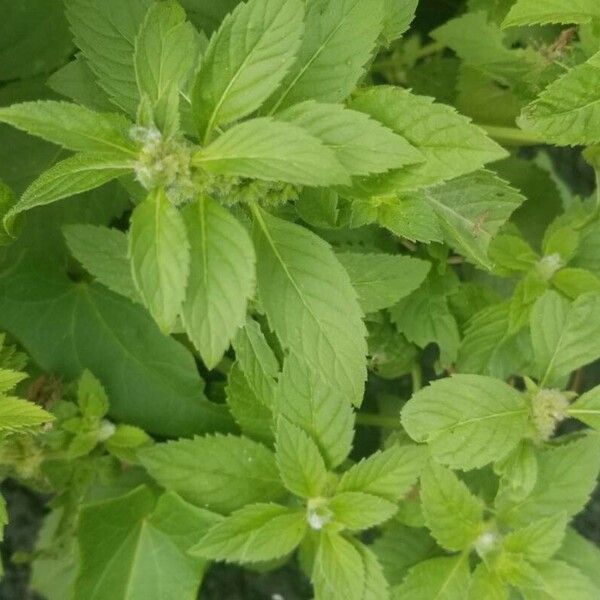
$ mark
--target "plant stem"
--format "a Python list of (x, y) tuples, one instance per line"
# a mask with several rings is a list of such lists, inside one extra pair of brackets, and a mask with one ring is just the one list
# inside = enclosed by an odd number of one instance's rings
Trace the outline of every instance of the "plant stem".
[(446, 46), (442, 43), (437, 41), (433, 41), (423, 46), (416, 52), (414, 56), (418, 59), (426, 57), (436, 53), (443, 50)]
[(506, 145), (515, 146), (523, 146), (543, 144), (544, 140), (539, 136), (532, 132), (527, 132), (515, 127), (505, 127), (478, 123), (477, 125), (485, 131), (491, 137), (497, 141)]
[(401, 425), (398, 417), (391, 417), (378, 414), (368, 413), (360, 413), (356, 415), (356, 423), (360, 425), (379, 427), (390, 429), (401, 430)]
[(411, 375), (413, 391), (413, 394), (420, 390), (422, 387), (422, 372), (420, 364), (416, 364), (411, 371)]

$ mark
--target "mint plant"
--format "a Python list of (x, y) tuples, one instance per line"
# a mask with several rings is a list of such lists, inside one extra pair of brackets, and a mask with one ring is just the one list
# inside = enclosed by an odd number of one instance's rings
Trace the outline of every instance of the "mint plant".
[[(597, 184), (600, 167), (600, 10), (594, 0), (467, 0), (442, 10), (435, 0), (65, 0), (64, 4), (28, 0), (21, 11), (6, 2), (5, 46), (0, 43), (0, 330), (0, 468), (3, 476), (51, 499), (35, 547), (15, 553), (10, 561), (30, 565), (31, 587), (48, 599), (225, 598), (227, 574), (243, 570), (248, 586), (235, 597), (264, 597), (252, 587), (262, 572), (271, 597), (353, 600), (596, 599), (600, 594), (600, 552), (575, 522), (594, 492), (600, 467), (600, 197)], [(0, 524), (5, 525), (12, 512), (1, 503)]]

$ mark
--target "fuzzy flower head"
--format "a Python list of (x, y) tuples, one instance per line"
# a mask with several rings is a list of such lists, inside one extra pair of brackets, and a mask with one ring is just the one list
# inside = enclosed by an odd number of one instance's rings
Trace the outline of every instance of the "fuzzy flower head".
[(536, 433), (540, 440), (545, 441), (550, 439), (554, 433), (558, 424), (567, 417), (567, 409), (569, 405), (569, 400), (563, 393), (558, 390), (548, 389), (540, 389), (531, 399), (531, 410), (532, 418)]

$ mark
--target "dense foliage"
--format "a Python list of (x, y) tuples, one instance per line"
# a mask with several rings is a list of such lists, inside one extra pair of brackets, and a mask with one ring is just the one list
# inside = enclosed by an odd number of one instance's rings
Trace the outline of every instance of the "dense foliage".
[[(50, 498), (35, 551), (12, 558), (32, 565), (32, 587), (49, 600), (135, 600), (194, 599), (215, 562), (236, 563), (256, 574), (277, 571), (310, 582), (315, 600), (594, 600), (600, 597), (600, 551), (569, 525), (590, 499), (600, 467), (600, 390), (588, 365), (600, 358), (600, 191), (579, 185), (580, 196), (563, 180), (555, 146), (581, 147), (590, 172), (600, 172), (600, 5), (597, 0), (469, 0), (453, 3), (410, 0), (159, 0), (1, 0), (0, 51), (0, 348), (0, 473)], [(285, 598), (307, 598), (300, 585), (286, 587)], [(275, 585), (272, 599), (285, 597)]]

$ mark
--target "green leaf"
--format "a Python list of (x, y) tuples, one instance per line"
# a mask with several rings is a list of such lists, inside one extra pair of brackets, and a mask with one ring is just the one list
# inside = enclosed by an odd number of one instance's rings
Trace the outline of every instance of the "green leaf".
[(46, 100), (48, 101), (25, 102), (0, 109), (0, 122), (9, 124), (21, 130), (50, 142), (60, 145), (69, 150), (97, 153), (107, 152), (114, 157), (121, 155), (124, 160), (135, 158), (135, 147), (127, 135), (131, 124), (123, 115), (108, 113), (99, 113), (75, 104)]
[(406, 139), (424, 155), (425, 162), (408, 166), (378, 178), (374, 176), (363, 181), (359, 187), (371, 192), (408, 191), (437, 184), (477, 170), (487, 163), (506, 157), (506, 152), (488, 137), (481, 129), (470, 123), (469, 119), (459, 114), (451, 107), (433, 102), (432, 98), (416, 95), (396, 87), (379, 86), (360, 93), (350, 104), (350, 108), (366, 113)]
[(345, 99), (354, 89), (363, 72), (364, 66), (372, 55), (376, 40), (381, 31), (383, 12), (382, 0), (308, 0), (305, 24), (305, 33), (296, 61), (279, 88), (266, 104), (272, 113), (308, 99), (313, 99), (323, 102), (338, 102)]
[(287, 494), (280, 481), (273, 452), (261, 444), (242, 437), (218, 435), (199, 437), (158, 444), (139, 452), (139, 458), (146, 469), (163, 487), (176, 492), (189, 502), (223, 513), (228, 513), (254, 502), (279, 500)]
[(397, 504), (378, 496), (360, 492), (350, 492), (339, 492), (331, 499), (328, 506), (333, 513), (336, 522), (353, 531), (359, 531), (377, 526), (389, 520), (398, 510)]
[[(90, 505), (84, 509), (80, 518), (78, 535), (81, 560), (79, 575), (75, 583), (74, 598), (122, 598), (126, 600), (157, 600), (174, 595), (179, 598), (195, 597), (204, 572), (205, 562), (189, 556), (187, 552), (194, 542), (218, 519), (217, 515), (190, 505), (173, 494), (165, 494), (156, 502), (154, 494), (146, 487), (139, 487), (124, 496)], [(157, 569), (157, 557), (161, 567)]]
[(361, 112), (350, 110), (336, 104), (325, 104), (308, 101), (293, 106), (277, 115), (277, 119), (296, 125), (320, 140), (335, 153), (336, 157), (350, 175), (367, 175), (371, 173), (380, 173), (409, 164), (417, 163), (423, 160), (421, 153), (414, 148), (403, 138)]
[(600, 53), (593, 56), (586, 62), (571, 69), (563, 76), (552, 83), (540, 94), (538, 98), (523, 110), (519, 123), (522, 128), (540, 134), (545, 141), (560, 145), (586, 145), (600, 142), (600, 94), (599, 90), (600, 80)]
[(315, 600), (366, 600), (365, 596), (366, 572), (362, 556), (354, 544), (337, 533), (324, 528), (320, 535), (312, 572), (311, 579), (314, 588)]
[(176, 0), (169, 1), (151, 4), (135, 40), (134, 66), (140, 97), (147, 96), (151, 106), (155, 123), (161, 131), (173, 131), (177, 129), (178, 117), (179, 91), (187, 89), (187, 81), (193, 73), (199, 58), (200, 46), (197, 33), (192, 25), (186, 21), (185, 12)]
[(348, 182), (348, 175), (331, 150), (320, 141), (297, 126), (263, 117), (244, 122), (229, 129), (206, 148), (197, 152), (193, 158), (194, 164), (212, 173), (231, 175), (273, 181), (281, 181), (293, 184), (323, 186)]
[(79, 379), (77, 386), (77, 402), (84, 417), (99, 418), (103, 417), (108, 413), (109, 407), (109, 400), (105, 390), (100, 381), (86, 368)]
[(515, 502), (510, 497), (499, 495), (496, 501), (499, 519), (514, 526), (525, 526), (533, 521), (554, 515), (564, 510), (569, 518), (579, 512), (586, 503), (596, 484), (596, 479), (600, 470), (600, 460), (599, 441), (597, 437), (589, 435), (557, 447), (545, 449), (538, 454), (538, 476), (535, 487), (527, 497)]
[(348, 492), (362, 492), (384, 498), (391, 501), (396, 502), (408, 493), (421, 473), (425, 459), (423, 448), (411, 445), (401, 446), (396, 445), (383, 451), (378, 451), (367, 458), (363, 459), (343, 474), (337, 488), (337, 493)]
[(571, 1), (561, 0), (546, 0), (542, 3), (532, 0), (517, 0), (508, 13), (502, 24), (504, 28), (524, 25), (545, 24), (581, 24), (590, 22), (593, 18), (600, 18), (600, 6), (593, 0), (575, 0)]
[(443, 242), (442, 230), (438, 217), (430, 208), (423, 195), (414, 194), (390, 199), (378, 198), (377, 222), (400, 238), (406, 238), (412, 241), (431, 242)]
[(394, 305), (402, 298), (408, 295), (418, 288), (424, 281), (431, 266), (429, 262), (405, 256), (394, 256), (387, 254), (375, 254), (341, 253), (336, 256), (348, 272), (353, 286), (358, 294), (361, 307), (365, 313), (374, 312)]
[(418, 0), (405, 0), (401, 2), (394, 0), (384, 0), (383, 40), (388, 45), (399, 38), (408, 30), (410, 25), (414, 18), (418, 3)]
[(244, 323), (248, 299), (253, 295), (255, 284), (255, 258), (253, 246), (246, 229), (225, 209), (209, 198), (201, 198), (184, 208), (183, 215), (190, 244), (191, 258), (189, 278), (185, 300), (182, 309), (182, 317), (185, 330), (199, 352), (207, 368), (213, 369), (223, 357), (238, 329)]
[[(0, 393), (0, 432), (19, 432), (39, 426), (54, 420), (54, 416), (49, 413), (39, 406), (31, 402), (15, 397), (6, 397)], [(0, 371), (0, 376), (3, 372), (4, 371)]]
[(226, 519), (212, 527), (200, 541), (191, 549), (190, 554), (216, 560), (224, 560), (228, 562), (251, 563), (268, 561), (283, 557), (290, 553), (298, 546), (305, 534), (307, 523), (303, 512), (275, 504), (262, 503), (249, 505), (233, 513)]
[(167, 333), (173, 330), (184, 301), (190, 268), (190, 246), (187, 235), (185, 224), (179, 211), (171, 204), (164, 191), (161, 189), (152, 193), (136, 207), (131, 217), (131, 225), (129, 233), (129, 254), (134, 283), (147, 308), (162, 330)]
[(473, 573), (469, 590), (469, 600), (477, 600), (485, 598), (487, 600), (508, 600), (509, 594), (507, 586), (495, 572), (488, 569), (485, 563), (482, 562), (478, 565)]
[(118, 230), (105, 227), (85, 224), (72, 224), (64, 226), (63, 231), (68, 248), (75, 259), (99, 282), (111, 290), (136, 302), (141, 302), (132, 277), (127, 248), (128, 244), (126, 234)]
[(567, 517), (563, 512), (535, 521), (524, 527), (511, 532), (503, 540), (503, 548), (509, 552), (522, 555), (527, 560), (535, 563), (549, 560), (561, 546), (567, 526)]
[(466, 591), (470, 584), (470, 575), (467, 554), (458, 556), (444, 557), (430, 559), (419, 563), (411, 569), (402, 584), (392, 591), (392, 600), (464, 600)]
[(276, 357), (262, 332), (259, 323), (248, 317), (245, 324), (239, 331), (233, 341), (236, 357), (243, 372), (249, 386), (258, 399), (268, 407), (273, 406), (276, 383), (279, 372), (279, 365)]
[(528, 408), (523, 395), (502, 381), (485, 376), (465, 374), (435, 381), (415, 394), (405, 405), (402, 411), (402, 423), (408, 433), (417, 442), (427, 442), (435, 459), (451, 467), (467, 470), (482, 467), (507, 455), (525, 435), (528, 419)]
[(276, 440), (276, 459), (281, 479), (286, 487), (295, 495), (306, 498), (315, 498), (321, 496), (327, 482), (327, 470), (323, 459), (316, 444), (302, 429), (291, 423), (281, 416), (278, 421)]
[(599, 431), (600, 429), (600, 385), (581, 395), (567, 410), (568, 415), (577, 419)]
[(114, 420), (140, 426), (149, 432), (165, 436), (182, 436), (216, 430), (227, 430), (233, 425), (224, 408), (208, 401), (203, 392), (204, 386), (191, 353), (173, 339), (163, 335), (142, 308), (98, 285), (70, 281), (66, 275), (54, 273), (35, 260), (33, 264), (24, 265), (0, 276), (0, 327), (12, 333), (43, 371), (55, 373), (68, 381), (77, 378), (86, 367), (103, 383), (111, 402), (110, 414)]
[(575, 568), (555, 559), (536, 566), (537, 577), (530, 587), (520, 587), (521, 591), (525, 600), (562, 600), (566, 598), (570, 600), (596, 600), (599, 591), (590, 580)]
[(314, 234), (299, 226), (273, 217), (264, 212), (255, 210), (254, 236), (257, 255), (257, 267), (259, 295), (271, 325), (285, 347), (295, 353), (321, 376), (339, 389), (349, 402), (361, 404), (365, 377), (366, 333), (360, 309), (348, 277), (329, 246)]
[(363, 561), (365, 576), (365, 582), (363, 596), (363, 600), (389, 600), (389, 585), (386, 579), (382, 568), (376, 555), (372, 552), (370, 548), (355, 539), (350, 539), (354, 546), (361, 556)]
[(491, 241), (513, 212), (524, 202), (525, 198), (515, 189), (489, 171), (482, 171), (455, 179), (439, 187), (429, 188), (425, 193), (425, 198), (438, 217), (447, 243), (461, 253), (469, 260), (477, 265), (491, 268), (492, 264), (488, 256), (488, 249)]
[(600, 278), (593, 273), (584, 269), (566, 267), (559, 270), (552, 278), (552, 285), (559, 291), (571, 299), (575, 299), (584, 294), (590, 292), (600, 293)]
[(125, 174), (130, 173), (133, 168), (133, 163), (101, 154), (81, 153), (59, 162), (41, 174), (25, 191), (17, 203), (4, 216), (5, 228), (16, 215), (36, 207), (53, 203), (59, 200), (94, 189)]
[(600, 589), (600, 571), (598, 567), (600, 564), (600, 550), (595, 544), (578, 533), (573, 528), (568, 527), (561, 547), (556, 554), (556, 558), (567, 563), (576, 568), (591, 580), (598, 589)]
[(426, 523), (433, 536), (441, 546), (448, 550), (461, 551), (471, 547), (483, 531), (484, 527), (483, 523), (484, 507), (483, 502), (471, 493), (469, 489), (452, 471), (435, 463), (431, 462), (425, 470), (421, 479), (421, 490), (420, 494)]
[(248, 115), (258, 109), (277, 87), (292, 66), (299, 48), (303, 29), (304, 5), (298, 0), (251, 0), (246, 3), (241, 3), (222, 23), (219, 29), (213, 36), (204, 57), (195, 85), (193, 103), (194, 114), (201, 138), (208, 139), (214, 128), (225, 125)]
[(328, 467), (332, 468), (341, 464), (347, 457), (350, 452), (354, 431), (354, 413), (346, 395), (334, 386), (330, 380), (322, 374), (316, 372), (312, 366), (293, 352), (286, 357), (275, 395), (275, 406), (280, 415), (306, 432), (317, 445)]
[(135, 115), (139, 100), (134, 67), (134, 49), (135, 39), (152, 0), (132, 0), (124, 3), (120, 0), (105, 0), (99, 3), (94, 0), (66, 0), (66, 12), (76, 44), (82, 51), (98, 79), (99, 84), (108, 94), (112, 101), (130, 115)]
[(574, 370), (597, 359), (600, 355), (600, 325), (595, 317), (600, 309), (600, 294), (585, 294), (574, 301), (571, 305), (556, 292), (548, 291), (535, 303), (531, 317), (531, 330), (536, 366), (543, 385), (553, 385)]

